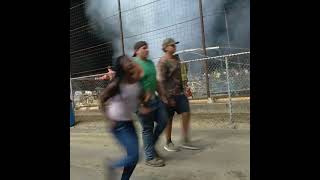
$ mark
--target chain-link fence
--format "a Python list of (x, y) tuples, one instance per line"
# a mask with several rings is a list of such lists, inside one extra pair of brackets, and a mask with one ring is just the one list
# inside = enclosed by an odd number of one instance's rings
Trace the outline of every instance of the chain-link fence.
[[(191, 56), (180, 53), (181, 63), (185, 63), (187, 67), (188, 85), (191, 89), (192, 95), (192, 99), (206, 99), (208, 96), (206, 89), (206, 72), (203, 67), (204, 62), (207, 61), (208, 65), (209, 87), (210, 97), (207, 103), (211, 103), (217, 99), (225, 98), (227, 103), (230, 116), (230, 121), (232, 121), (232, 100), (238, 97), (250, 97), (250, 52), (242, 52), (238, 53), (224, 55), (211, 57), (204, 57), (197, 59), (184, 59)], [(75, 78), (71, 78), (72, 96), (75, 107), (77, 109), (81, 107), (98, 107), (98, 96), (102, 90), (106, 87), (109, 81), (103, 80), (98, 80), (97, 78), (105, 74), (96, 74), (98, 75), (93, 75)], [(194, 55), (199, 56), (198, 54), (193, 53)]]
[(72, 98), (75, 109), (78, 109), (82, 107), (97, 107), (99, 103), (98, 102), (98, 97), (102, 90), (108, 85), (109, 81), (103, 80), (99, 80), (98, 78), (104, 75), (102, 74), (99, 74), (95, 75), (91, 75), (82, 77), (72, 78), (70, 79), (71, 87), (71, 98)]
[(181, 60), (182, 58), (182, 63), (186, 64), (188, 71), (188, 84), (191, 89), (193, 93), (193, 98), (200, 99), (207, 98), (208, 96), (206, 88), (206, 72), (203, 65), (205, 61), (207, 61), (208, 67), (208, 80), (210, 96), (214, 99), (219, 97), (228, 96), (228, 83), (232, 97), (241, 96), (250, 96), (250, 52), (243, 52), (237, 53), (218, 56), (208, 57), (204, 57), (200, 54), (193, 53), (192, 57), (196, 56), (200, 56), (200, 58), (192, 59), (187, 59), (185, 53), (179, 55)]

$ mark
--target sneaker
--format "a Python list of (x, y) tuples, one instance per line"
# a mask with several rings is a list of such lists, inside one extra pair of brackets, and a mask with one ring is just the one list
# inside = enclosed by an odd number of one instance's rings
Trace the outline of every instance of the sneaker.
[(164, 163), (163, 156), (162, 158), (156, 150), (155, 152), (155, 159), (158, 161), (160, 161)]
[(163, 163), (164, 164), (165, 163), (163, 159), (160, 157), (155, 157), (156, 161), (160, 162), (158, 163)]
[(192, 150), (200, 150), (200, 148), (192, 145), (189, 141), (186, 141), (182, 142), (183, 143), (179, 146), (182, 148)]
[(162, 157), (160, 156), (159, 155), (156, 151), (155, 153), (156, 153), (154, 157), (159, 163), (163, 163), (164, 165), (164, 161)]
[(160, 159), (160, 160), (156, 158), (155, 158), (151, 160), (146, 160), (145, 164), (149, 166), (156, 167), (160, 167), (165, 166), (164, 162)]
[(172, 142), (169, 143), (164, 146), (164, 149), (170, 152), (176, 152), (180, 150), (179, 147), (175, 146)]

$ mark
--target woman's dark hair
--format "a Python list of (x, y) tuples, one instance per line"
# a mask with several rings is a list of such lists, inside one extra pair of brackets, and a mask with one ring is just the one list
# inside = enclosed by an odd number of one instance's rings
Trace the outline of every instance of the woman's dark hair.
[(120, 83), (123, 79), (125, 74), (125, 72), (123, 68), (123, 64), (125, 60), (129, 60), (128, 56), (124, 55), (117, 57), (113, 63), (113, 71), (115, 71), (115, 76), (113, 79), (102, 92), (99, 99), (100, 99), (100, 104), (102, 105), (110, 98), (120, 93)]

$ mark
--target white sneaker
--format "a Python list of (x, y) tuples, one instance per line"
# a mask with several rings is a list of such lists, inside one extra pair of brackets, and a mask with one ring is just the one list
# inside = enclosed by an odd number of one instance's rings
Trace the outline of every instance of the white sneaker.
[(200, 150), (200, 148), (192, 145), (191, 144), (189, 141), (186, 141), (182, 142), (183, 143), (179, 146), (182, 148), (192, 150)]
[(164, 148), (166, 150), (170, 152), (176, 152), (180, 150), (179, 147), (175, 146), (171, 141), (170, 143), (165, 145)]

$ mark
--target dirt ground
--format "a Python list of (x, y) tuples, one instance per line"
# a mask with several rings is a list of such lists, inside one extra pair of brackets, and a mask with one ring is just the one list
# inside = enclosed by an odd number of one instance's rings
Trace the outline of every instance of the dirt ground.
[[(234, 116), (237, 128), (232, 129), (227, 120), (229, 115), (223, 114), (198, 114), (192, 116), (192, 140), (194, 144), (199, 146), (202, 150), (184, 150), (177, 152), (168, 152), (163, 149), (164, 141), (164, 137), (161, 137), (158, 147), (160, 154), (165, 158), (166, 166), (162, 167), (151, 167), (144, 165), (144, 156), (142, 150), (141, 131), (139, 123), (136, 123), (140, 142), (141, 159), (132, 176), (132, 180), (250, 180), (250, 123), (248, 114), (239, 114)], [(103, 180), (103, 168), (102, 163), (105, 158), (115, 160), (120, 157), (124, 152), (112, 137), (110, 133), (106, 132), (106, 124), (101, 116), (92, 114), (87, 116), (76, 116), (77, 125), (70, 128), (70, 180)], [(179, 145), (180, 133), (180, 118), (179, 116), (174, 120), (173, 137), (173, 142)]]

